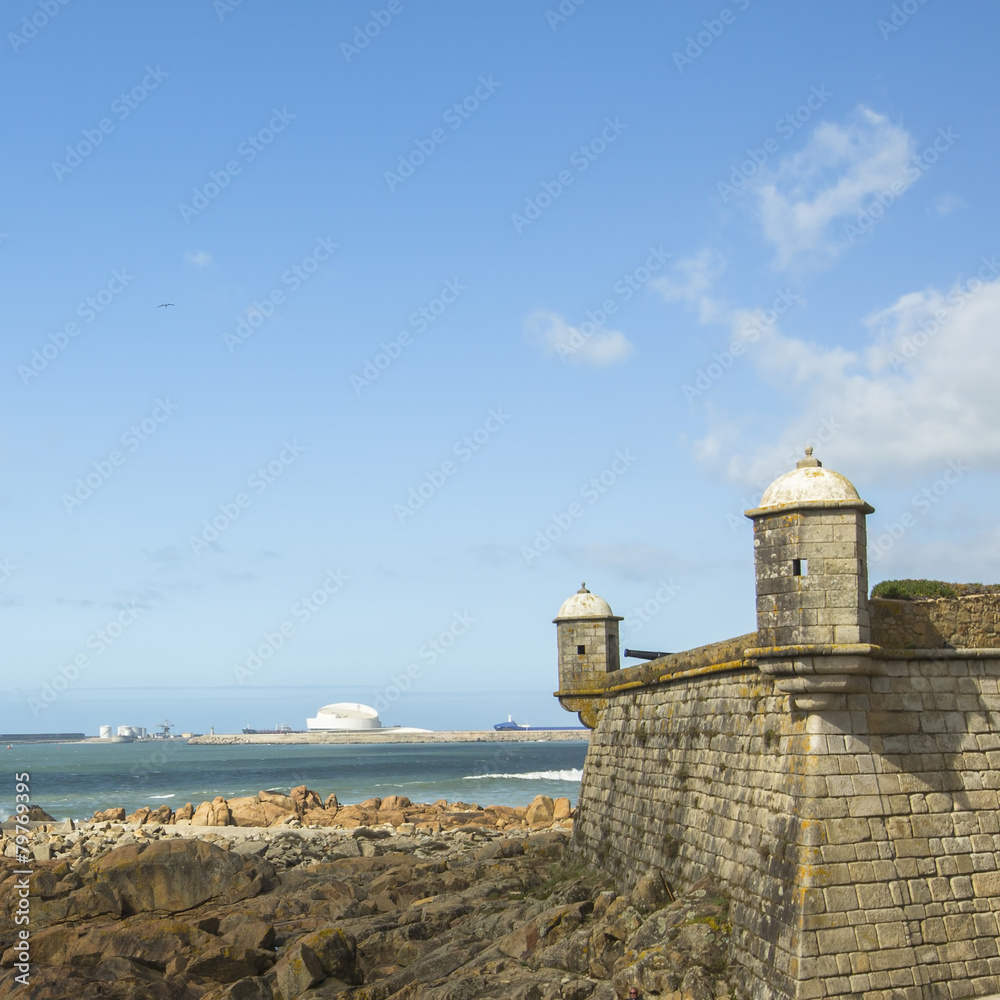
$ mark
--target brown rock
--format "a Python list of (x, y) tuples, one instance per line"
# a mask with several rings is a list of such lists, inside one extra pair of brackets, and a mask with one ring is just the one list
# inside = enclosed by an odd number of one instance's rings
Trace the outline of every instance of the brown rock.
[(656, 910), (670, 903), (673, 899), (673, 894), (661, 870), (653, 869), (645, 874), (640, 880), (630, 894), (630, 901), (639, 913), (646, 913)]
[(141, 807), (134, 812), (126, 817), (126, 822), (134, 824), (141, 825), (147, 822), (149, 818), (151, 810), (147, 807)]
[(507, 806), (498, 806), (492, 805), (486, 807), (484, 811), (487, 817), (492, 818), (495, 826), (498, 828), (504, 828), (508, 826), (515, 826), (519, 824), (524, 814), (523, 809), (520, 816), (515, 808)]
[(189, 961), (185, 955), (183, 971), (188, 975), (201, 977), (224, 983), (231, 983), (243, 979), (256, 976), (270, 968), (273, 961), (273, 955), (262, 951), (215, 943), (205, 948), (198, 949)]
[(301, 939), (301, 944), (311, 950), (320, 961), (327, 977), (333, 977), (349, 984), (360, 984), (363, 980), (358, 971), (357, 964), (357, 944), (354, 937), (340, 928), (327, 928), (308, 935)]
[(193, 804), (189, 802), (180, 808), (175, 812), (174, 819), (175, 823), (180, 820), (186, 820), (190, 821), (194, 812)]
[(279, 797), (284, 801), (275, 802), (269, 798), (262, 801), (259, 796), (234, 798), (227, 801), (234, 825), (242, 827), (265, 827), (277, 824), (289, 816), (297, 815), (293, 800), (286, 796)]
[(572, 805), (569, 798), (561, 797), (554, 800), (554, 804), (553, 821), (558, 822), (570, 818), (572, 814)]
[(378, 811), (376, 823), (380, 825), (386, 824), (397, 827), (406, 821), (406, 815), (400, 810), (389, 810), (385, 808), (384, 803), (387, 800), (383, 800), (383, 807)]
[(211, 802), (205, 801), (200, 804), (194, 812), (191, 821), (191, 826), (224, 826), (233, 825), (231, 812), (225, 799), (218, 795)]
[(269, 802), (282, 807), (284, 811), (291, 812), (295, 811), (295, 800), (290, 796), (283, 793), (262, 790), (258, 792), (257, 799), (262, 802)]
[(64, 896), (33, 901), (31, 913), (31, 922), (34, 927), (43, 927), (57, 923), (81, 921), (104, 915), (119, 917), (122, 913), (122, 899), (109, 885), (98, 883), (86, 885)]
[(527, 809), (525, 819), (530, 827), (535, 828), (551, 825), (554, 818), (554, 801), (548, 796), (538, 794)]
[(28, 813), (28, 821), (55, 822), (55, 818), (49, 814), (40, 806), (34, 805), (29, 808)]
[(281, 958), (274, 969), (277, 989), (282, 1000), (294, 1000), (311, 987), (323, 981), (327, 976), (321, 961), (312, 949), (300, 942), (295, 942)]
[(382, 799), (378, 808), (381, 810), (400, 810), (412, 807), (413, 804), (408, 797), (399, 795), (391, 795)]
[(163, 804), (150, 813), (148, 819), (149, 823), (169, 824), (173, 822), (173, 815), (172, 811), (168, 805)]
[(253, 918), (242, 912), (236, 912), (227, 915), (219, 922), (218, 933), (227, 942), (235, 946), (258, 950), (273, 951), (275, 939), (274, 926), (262, 920)]
[(331, 793), (324, 802), (324, 809), (331, 811), (336, 811), (339, 807), (339, 802), (335, 793)]
[(274, 995), (269, 984), (266, 979), (254, 977), (244, 979), (215, 991), (203, 995), (202, 1000), (273, 1000)]
[(178, 912), (189, 909), (211, 899), (229, 903), (255, 896), (270, 884), (274, 869), (262, 859), (236, 854), (199, 840), (163, 840), (147, 844), (136, 844), (118, 848), (92, 864), (91, 873), (119, 894), (125, 914), (152, 911)]
[(372, 797), (357, 804), (357, 808), (365, 810), (376, 811), (381, 807), (382, 799), (377, 797)]
[(339, 809), (336, 815), (335, 825), (341, 827), (369, 826), (377, 823), (377, 814), (374, 810), (362, 808), (361, 806), (346, 806)]
[(337, 825), (337, 810), (324, 809), (311, 809), (305, 812), (302, 816), (302, 823), (308, 826), (331, 827)]
[(318, 808), (322, 808), (323, 804), (321, 799), (315, 791), (309, 789), (304, 784), (291, 789), (290, 796), (296, 804), (296, 811), (301, 813), (309, 809)]
[(93, 819), (93, 822), (123, 822), (127, 816), (124, 807), (118, 807), (102, 811), (95, 811)]

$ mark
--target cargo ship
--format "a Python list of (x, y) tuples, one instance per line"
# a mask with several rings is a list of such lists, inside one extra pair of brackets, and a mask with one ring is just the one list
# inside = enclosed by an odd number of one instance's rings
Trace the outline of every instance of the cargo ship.
[(494, 725), (494, 730), (503, 732), (504, 731), (578, 731), (587, 732), (586, 728), (581, 726), (532, 726), (526, 723), (522, 724), (515, 722), (509, 714), (508, 720)]

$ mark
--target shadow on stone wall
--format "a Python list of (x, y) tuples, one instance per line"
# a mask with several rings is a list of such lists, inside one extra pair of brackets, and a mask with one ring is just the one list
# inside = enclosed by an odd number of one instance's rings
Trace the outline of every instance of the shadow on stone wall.
[(873, 597), (869, 602), (873, 643), (887, 649), (992, 648), (1000, 648), (1000, 595), (982, 594), (955, 598), (920, 599), (907, 601)]

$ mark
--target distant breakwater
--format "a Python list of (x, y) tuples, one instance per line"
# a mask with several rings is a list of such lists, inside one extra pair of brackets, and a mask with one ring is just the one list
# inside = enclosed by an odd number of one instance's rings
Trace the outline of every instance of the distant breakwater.
[(228, 745), (251, 744), (281, 745), (312, 744), (448, 743), (475, 742), (587, 742), (590, 737), (590, 730), (536, 730), (418, 732), (368, 731), (342, 732), (313, 732), (266, 734), (214, 734), (193, 737), (186, 742), (191, 745)]

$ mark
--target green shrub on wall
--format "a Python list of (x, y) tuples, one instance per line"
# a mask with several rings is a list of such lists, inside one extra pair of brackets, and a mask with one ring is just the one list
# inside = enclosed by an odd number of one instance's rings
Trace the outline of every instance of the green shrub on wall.
[(873, 587), (870, 597), (903, 600), (912, 600), (934, 598), (951, 598), (984, 594), (1000, 594), (1000, 584), (992, 584), (986, 585), (978, 583), (964, 584), (954, 584), (931, 580), (904, 579), (882, 581)]

